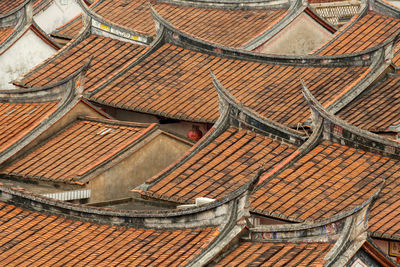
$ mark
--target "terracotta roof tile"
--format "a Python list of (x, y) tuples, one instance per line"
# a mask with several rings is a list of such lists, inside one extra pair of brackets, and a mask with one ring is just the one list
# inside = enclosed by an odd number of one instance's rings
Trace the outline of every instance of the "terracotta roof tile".
[(26, 0), (3, 0), (1, 1), (0, 2), (0, 14), (5, 14), (17, 8), (23, 4)]
[(191, 260), (203, 251), (205, 247), (213, 241), (218, 234), (218, 228), (211, 227), (177, 230), (165, 230), (147, 229), (97, 224), (69, 219), (26, 210), (0, 202), (0, 265), (4, 266), (11, 265), (15, 266), (21, 264), (72, 266), (72, 265), (93, 266), (114, 266), (118, 265), (145, 266), (179, 266)]
[(400, 162), (396, 161), (392, 165), (390, 172), (394, 173), (389, 176), (384, 177), (387, 178), (385, 185), (380, 194), (378, 199), (373, 205), (370, 215), (369, 226), (369, 231), (373, 232), (378, 235), (382, 234), (390, 236), (395, 236), (397, 239), (400, 238)]
[(0, 103), (0, 152), (4, 151), (7, 148), (18, 141), (22, 137), (32, 130), (56, 110), (58, 102), (47, 102), (43, 103)]
[(5, 28), (0, 28), (0, 44), (4, 42), (14, 31), (14, 28), (10, 27), (3, 27)]
[(231, 91), (238, 101), (254, 110), (267, 118), (285, 124), (296, 124), (304, 121), (311, 116), (309, 108), (301, 93), (300, 77), (310, 86), (312, 92), (323, 105), (328, 105), (336, 99), (369, 72), (370, 67), (310, 67), (283, 65), (277, 65), (234, 59), (230, 59), (184, 49), (170, 44), (165, 44), (132, 68), (102, 89), (96, 91), (90, 96), (91, 100), (101, 103), (114, 105), (126, 109), (186, 120), (214, 122), (218, 117), (218, 98), (209, 73), (211, 69), (224, 86)]
[(337, 113), (337, 116), (358, 127), (371, 131), (387, 131), (389, 127), (399, 121), (400, 119), (398, 112), (400, 109), (400, 76), (390, 76), (378, 85), (374, 85), (374, 86), (351, 103)]
[(190, 35), (209, 42), (225, 46), (234, 47), (238, 48), (268, 30), (282, 19), (288, 13), (288, 9), (233, 9), (203, 8), (177, 5), (166, 3), (157, 3), (154, 7), (158, 14), (176, 27), (177, 29)]
[(66, 38), (68, 39), (72, 39), (77, 36), (80, 31), (83, 27), (82, 17), (80, 14), (66, 23), (57, 28), (53, 33), (50, 34), (53, 36)]
[(294, 243), (286, 242), (288, 243), (272, 242), (256, 242), (243, 242), (234, 250), (217, 263), (216, 266), (272, 266), (322, 266), (325, 262), (324, 257), (334, 245), (330, 243)]
[(377, 13), (373, 11), (369, 11), (367, 14), (361, 17), (357, 17), (356, 22), (352, 25), (348, 27), (344, 27), (333, 36), (330, 41), (327, 42), (327, 46), (318, 53), (320, 55), (332, 55), (345, 54), (359, 52), (375, 47), (393, 38), (400, 30), (400, 19), (387, 16)]
[(78, 120), (73, 124), (37, 147), (31, 152), (9, 166), (1, 172), (12, 175), (35, 179), (42, 179), (63, 182), (77, 181), (82, 176), (89, 171), (113, 158), (136, 140), (140, 134), (153, 126), (139, 124), (130, 126), (111, 123), (106, 121), (102, 122), (98, 121)]
[(394, 162), (388, 158), (334, 143), (323, 142), (275, 177), (265, 181), (251, 197), (251, 206), (253, 211), (268, 214), (280, 214), (289, 219), (304, 221), (313, 221), (327, 218), (357, 208), (369, 199), (379, 188), (384, 178), (395, 175), (396, 171), (393, 167)]
[(58, 55), (47, 60), (43, 63), (39, 65), (23, 78), (22, 82), (32, 87), (38, 87), (54, 83), (69, 76), (83, 66), (92, 56), (93, 58), (91, 65), (85, 77), (85, 88), (89, 88), (102, 81), (114, 72), (116, 72), (126, 63), (136, 59), (146, 51), (147, 47), (92, 34), (75, 46), (68, 50), (62, 51)]
[(150, 196), (158, 198), (166, 198), (178, 202), (192, 202), (195, 198), (204, 197), (219, 199), (235, 191), (254, 177), (258, 169), (263, 165), (266, 170), (271, 169), (275, 166), (284, 158), (291, 154), (296, 148), (273, 139), (241, 129), (231, 127), (188, 160), (182, 165), (148, 189), (145, 193)]
[(127, 1), (125, 0), (104, 0), (99, 4), (94, 7), (94, 12), (99, 15), (115, 24), (125, 27), (140, 33), (148, 35), (155, 36), (155, 28), (154, 21), (150, 13), (149, 2), (144, 0)]

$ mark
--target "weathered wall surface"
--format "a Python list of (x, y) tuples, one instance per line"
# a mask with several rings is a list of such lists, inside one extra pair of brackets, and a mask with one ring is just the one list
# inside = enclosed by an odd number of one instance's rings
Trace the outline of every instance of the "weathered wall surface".
[(31, 30), (28, 30), (22, 37), (0, 56), (0, 89), (13, 89), (16, 87), (10, 83), (10, 82), (40, 63), (56, 52), (56, 50), (47, 44)]
[(55, 29), (69, 21), (81, 13), (82, 11), (80, 7), (75, 0), (54, 0), (46, 9), (39, 13), (34, 16), (34, 21), (48, 34), (54, 31)]
[(88, 185), (88, 188), (92, 189), (90, 203), (123, 198), (131, 196), (130, 190), (143, 183), (149, 178), (161, 171), (178, 159), (181, 155), (189, 149), (191, 145), (164, 134), (160, 134), (139, 148), (132, 154), (123, 160), (91, 180)]
[(307, 54), (324, 43), (333, 35), (309, 16), (303, 12), (291, 23), (268, 42), (258, 47), (253, 51), (269, 54), (299, 55), (305, 55)]

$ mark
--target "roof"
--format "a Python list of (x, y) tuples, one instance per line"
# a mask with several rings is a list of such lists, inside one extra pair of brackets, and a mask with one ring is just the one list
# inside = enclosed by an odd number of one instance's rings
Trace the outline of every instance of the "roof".
[(333, 25), (340, 27), (347, 23), (348, 21), (360, 11), (361, 5), (361, 1), (357, 0), (347, 0), (343, 1), (333, 0), (324, 0), (326, 1), (312, 0), (314, 1), (309, 1), (310, 5), (315, 11), (318, 15), (326, 20)]
[(321, 143), (274, 177), (267, 179), (256, 189), (251, 198), (251, 207), (254, 212), (271, 215), (277, 214), (289, 220), (300, 221), (313, 221), (327, 219), (333, 216), (356, 210), (365, 203), (375, 194), (379, 191), (385, 177), (396, 175), (396, 171), (393, 167), (394, 161), (387, 157), (374, 153), (368, 152), (328, 141), (323, 141)]
[(52, 31), (51, 36), (55, 37), (59, 37), (68, 39), (72, 39), (77, 36), (80, 31), (83, 27), (82, 17), (83, 16), (79, 15), (69, 21), (59, 27), (53, 32)]
[(169, 22), (178, 30), (205, 41), (225, 46), (239, 48), (267, 31), (280, 21), (282, 18), (288, 14), (288, 9), (279, 9), (265, 8), (251, 9), (247, 8), (241, 9), (230, 9), (198, 7), (185, 6), (167, 3), (158, 3), (152, 6), (160, 16)]
[(247, 242), (241, 242), (239, 246), (232, 251), (216, 264), (216, 266), (247, 266), (251, 265), (274, 266), (322, 266), (325, 262), (324, 258), (329, 251), (330, 251), (334, 244), (330, 243), (325, 243), (309, 242), (311, 243), (301, 242), (297, 243), (291, 242), (265, 242), (249, 241)]
[(151, 14), (150, 13), (149, 2), (145, 0), (126, 1), (124, 0), (103, 0), (93, 7), (93, 11), (105, 19), (115, 24), (132, 30), (136, 32), (151, 36), (155, 36), (155, 24)]
[(392, 62), (395, 66), (395, 67), (399, 68), (400, 66), (400, 43), (399, 43), (395, 44), (395, 45), (393, 49), (393, 55)]
[(166, 117), (191, 121), (214, 122), (218, 117), (218, 98), (209, 71), (213, 71), (224, 86), (244, 105), (251, 108), (265, 117), (283, 124), (296, 125), (310, 117), (309, 108), (301, 93), (300, 78), (306, 80), (311, 86), (311, 90), (324, 105), (330, 104), (364, 77), (370, 71), (369, 67), (350, 66), (340, 67), (333, 67), (325, 65), (311, 67), (282, 64), (263, 63), (242, 59), (232, 59), (194, 51), (169, 44), (165, 44), (136, 64), (129, 67), (104, 86), (96, 89), (88, 97), (92, 101), (125, 109), (160, 115)]
[(336, 115), (346, 121), (358, 127), (371, 131), (388, 131), (390, 126), (399, 121), (400, 100), (398, 96), (400, 93), (400, 76), (388, 75), (384, 80), (379, 83), (374, 85), (352, 102), (339, 111)]
[[(229, 194), (234, 192), (239, 188), (250, 181), (256, 176), (257, 170), (263, 166), (267, 171), (275, 166), (283, 159), (292, 153), (296, 147), (268, 137), (246, 130), (230, 127), (191, 157), (161, 179), (143, 193), (148, 196), (183, 203), (192, 202), (199, 197), (206, 197), (215, 199), (219, 199)], [(199, 149), (194, 146), (192, 150)]]
[(33, 103), (0, 103), (0, 152), (4, 151), (7, 148), (18, 141), (21, 137), (25, 135), (45, 120), (57, 109), (58, 101), (53, 102)]
[(1, 44), (15, 31), (13, 27), (2, 27), (4, 28), (0, 28), (0, 44)]
[(187, 229), (164, 230), (137, 228), (126, 226), (118, 226), (106, 224), (101, 224), (69, 219), (44, 213), (35, 212), (0, 202), (0, 228), (7, 229), (0, 237), (0, 241), (3, 245), (0, 251), (0, 265), (16, 265), (29, 262), (37, 264), (54, 265), (74, 265), (78, 264), (89, 265), (102, 265), (106, 266), (115, 265), (136, 265), (146, 266), (150, 265), (165, 266), (175, 266), (187, 264), (203, 251), (219, 234), (218, 227), (210, 227)]
[(34, 68), (21, 79), (23, 86), (30, 87), (38, 87), (54, 83), (67, 77), (83, 66), (92, 57), (91, 65), (85, 76), (85, 88), (89, 88), (102, 81), (112, 73), (119, 70), (125, 64), (136, 59), (146, 51), (147, 47), (93, 34), (76, 44), (72, 44), (68, 49), (64, 49)]
[(27, 0), (2, 0), (0, 3), (0, 14), (5, 14), (10, 12), (14, 10), (23, 5), (26, 1)]
[(386, 178), (385, 186), (380, 193), (379, 197), (373, 205), (371, 209), (369, 224), (369, 231), (373, 233), (373, 235), (378, 237), (382, 236), (388, 238), (395, 238), (396, 240), (400, 240), (400, 173), (400, 161), (392, 161), (391, 163), (392, 165), (390, 171), (392, 175), (385, 174), (384, 178)]
[(37, 146), (35, 149), (22, 156), (1, 172), (6, 174), (16, 176), (20, 176), (30, 179), (40, 179), (58, 182), (72, 182), (77, 181), (90, 171), (115, 158), (118, 157), (140, 137), (154, 127), (155, 125), (132, 123), (126, 123), (104, 120), (90, 120), (81, 118), (58, 133)]
[(381, 14), (374, 11), (369, 11), (364, 15), (361, 14), (354, 17), (353, 22), (348, 24), (342, 28), (325, 44), (315, 53), (319, 55), (333, 55), (354, 53), (363, 51), (383, 44), (396, 36), (400, 29), (400, 19)]

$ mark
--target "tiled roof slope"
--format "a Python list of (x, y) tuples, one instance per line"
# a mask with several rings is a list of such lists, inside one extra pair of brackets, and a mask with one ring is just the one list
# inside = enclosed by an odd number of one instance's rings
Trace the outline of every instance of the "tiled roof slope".
[(338, 112), (336, 115), (351, 124), (363, 129), (371, 131), (385, 131), (389, 130), (389, 127), (399, 121), (400, 119), (398, 112), (400, 109), (400, 98), (398, 97), (400, 93), (400, 76), (393, 76), (389, 75), (382, 83), (375, 85), (351, 103)]
[(147, 190), (144, 194), (157, 198), (161, 198), (183, 203), (188, 202), (192, 202), (195, 198), (204, 197), (219, 199), (233, 192), (251, 180), (255, 176), (258, 169), (262, 166), (267, 170), (272, 168), (277, 165), (280, 161), (295, 151), (296, 147), (246, 130), (230, 127), (187, 161)]
[(0, 103), (0, 152), (4, 151), (7, 148), (13, 144), (17, 141), (23, 136), (33, 129), (38, 125), (57, 109), (58, 102), (46, 102), (42, 103)]
[(0, 2), (0, 14), (5, 14), (17, 8), (26, 2), (26, 0), (3, 0), (1, 1)]
[(324, 257), (334, 245), (330, 243), (293, 243), (289, 242), (285, 243), (277, 242), (243, 242), (235, 249), (222, 259), (216, 266), (290, 266), (322, 266), (325, 262)]
[(399, 68), (400, 66), (400, 42), (396, 44), (393, 50), (393, 56), (392, 61), (395, 66), (395, 67)]
[[(156, 36), (154, 21), (150, 13), (150, 2), (143, 0), (130, 1), (120, 0), (104, 0), (99, 2), (95, 2), (92, 8), (94, 13), (95, 13), (114, 24), (121, 26), (146, 35), (152, 36)], [(76, 37), (83, 26), (81, 14), (70, 21), (59, 27), (56, 31), (52, 33), (52, 36), (70, 39)]]
[(275, 177), (265, 180), (252, 196), (251, 201), (252, 210), (257, 213), (282, 215), (286, 218), (301, 221), (312, 221), (326, 219), (344, 212), (357, 208), (367, 201), (379, 188), (386, 177), (396, 176), (397, 168), (393, 168), (394, 162), (388, 158), (377, 154), (360, 150), (328, 141), (324, 141)]
[(128, 62), (136, 59), (146, 51), (147, 47), (92, 34), (80, 43), (65, 51), (61, 51), (58, 55), (50, 58), (35, 68), (22, 79), (22, 85), (30, 87), (38, 87), (54, 83), (67, 77), (79, 69), (92, 57), (91, 65), (85, 76), (85, 88), (89, 88), (102, 81), (112, 73), (118, 70)]
[(83, 16), (79, 15), (78, 16), (56, 29), (52, 34), (51, 32), (51, 36), (60, 37), (70, 39), (72, 39), (77, 36), (80, 31), (83, 27), (82, 17)]
[(331, 40), (321, 47), (321, 50), (315, 53), (319, 55), (333, 55), (354, 53), (363, 51), (367, 49), (372, 48), (384, 43), (394, 37), (400, 31), (400, 19), (380, 14), (374, 11), (369, 11), (364, 15), (354, 17), (355, 23), (351, 23), (345, 26), (332, 37)]
[(256, 37), (265, 32), (277, 23), (288, 13), (288, 9), (229, 9), (207, 8), (184, 6), (166, 3), (158, 3), (153, 6), (157, 13), (174, 26), (178, 30), (205, 41), (225, 46), (239, 48)]
[(160, 230), (96, 224), (88, 222), (73, 220), (43, 213), (34, 212), (3, 203), (0, 203), (0, 261), (1, 266), (25, 264), (55, 266), (53, 265), (66, 266), (78, 265), (85, 266), (120, 266), (124, 265), (137, 266), (177, 266), (186, 264), (204, 250), (215, 238), (219, 232), (217, 228), (212, 227), (178, 230)]
[(379, 197), (372, 207), (370, 215), (369, 226), (369, 231), (373, 233), (376, 236), (380, 236), (382, 235), (388, 238), (395, 237), (398, 241), (400, 238), (400, 175), (400, 162), (393, 160), (391, 169), (392, 175), (385, 175), (384, 178), (386, 178), (385, 186), (380, 193)]
[(14, 28), (10, 27), (3, 27), (5, 28), (0, 28), (0, 44), (4, 42), (14, 31)]
[(133, 1), (119, 0), (104, 0), (94, 7), (93, 12), (101, 16), (105, 19), (113, 23), (146, 35), (155, 36), (155, 24), (151, 14), (149, 6), (150, 6), (149, 2), (145, 0), (137, 0)]
[(1, 172), (11, 175), (34, 179), (42, 179), (60, 182), (67, 182), (78, 181), (79, 177), (101, 164), (114, 158), (136, 140), (142, 134), (155, 125), (137, 124), (128, 125), (115, 123), (111, 121), (96, 121), (81, 119), (37, 147), (31, 152), (25, 155)]
[(212, 70), (225, 87), (236, 97), (238, 101), (266, 117), (275, 121), (285, 124), (296, 125), (310, 117), (310, 111), (301, 93), (300, 78), (304, 79), (310, 86), (313, 93), (324, 105), (331, 103), (369, 72), (370, 67), (312, 67), (270, 64), (236, 59), (230, 59), (193, 51), (169, 44), (165, 44), (143, 60), (113, 80), (104, 87), (94, 91), (89, 97), (93, 101), (135, 111), (161, 115), (167, 117), (187, 120), (213, 122), (218, 118), (218, 98), (208, 71)]

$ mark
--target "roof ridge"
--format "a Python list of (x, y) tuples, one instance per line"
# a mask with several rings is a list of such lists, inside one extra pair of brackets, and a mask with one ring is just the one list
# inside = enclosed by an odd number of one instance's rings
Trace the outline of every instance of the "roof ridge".
[(382, 45), (365, 51), (358, 52), (353, 54), (322, 56), (311, 55), (301, 56), (291, 56), (270, 54), (272, 55), (258, 53), (241, 49), (237, 49), (224, 46), (204, 41), (181, 31), (175, 27), (161, 16), (152, 6), (151, 8), (151, 12), (156, 22), (160, 23), (159, 31), (164, 32), (165, 40), (167, 43), (181, 47), (194, 51), (200, 51), (203, 53), (211, 54), (220, 57), (239, 59), (266, 63), (294, 65), (303, 66), (307, 65), (322, 66), (340, 66), (352, 64), (357, 65), (364, 65), (369, 63), (368, 59), (380, 49)]
[(400, 159), (400, 143), (380, 136), (352, 125), (334, 115), (324, 108), (308, 89), (304, 81), (301, 81), (303, 90), (303, 94), (307, 101), (311, 107), (314, 118), (322, 117), (325, 120), (323, 128), (324, 134), (324, 138), (328, 140), (332, 140), (338, 143), (344, 143), (347, 145), (353, 146), (366, 151), (374, 151), (379, 153), (396, 159)]
[(282, 7), (289, 6), (291, 1), (279, 0), (281, 1), (259, 0), (241, 0), (239, 4), (236, 0), (158, 0), (158, 2), (170, 4), (185, 6), (189, 6), (203, 8), (209, 8), (232, 9), (254, 9), (266, 7)]

